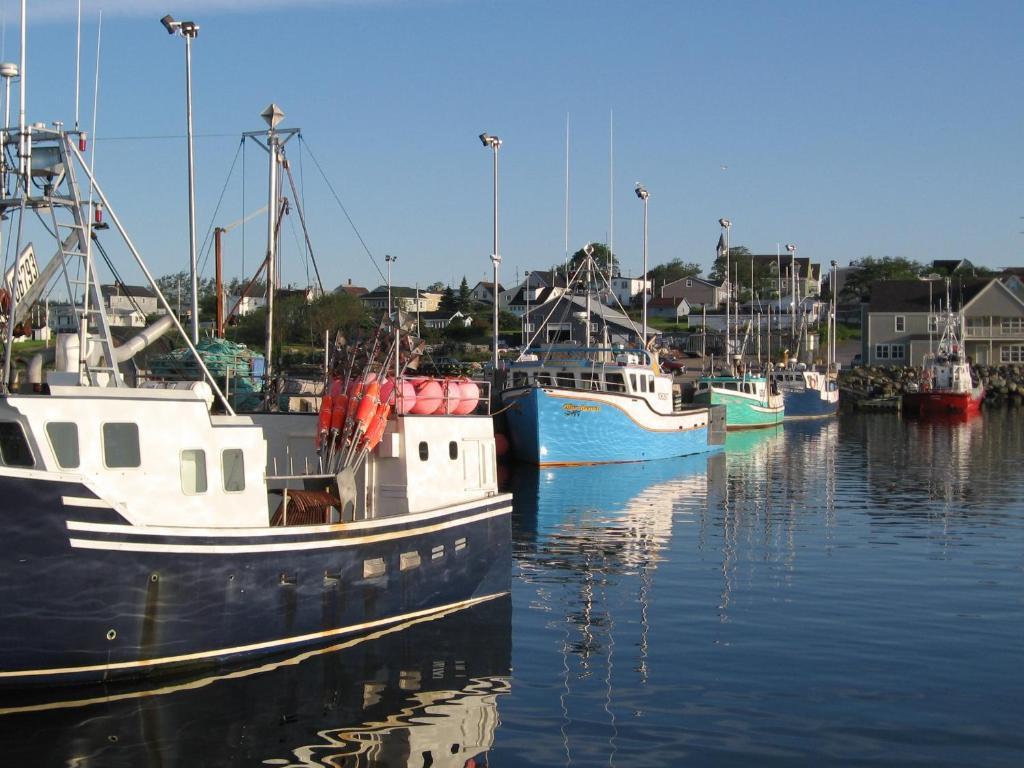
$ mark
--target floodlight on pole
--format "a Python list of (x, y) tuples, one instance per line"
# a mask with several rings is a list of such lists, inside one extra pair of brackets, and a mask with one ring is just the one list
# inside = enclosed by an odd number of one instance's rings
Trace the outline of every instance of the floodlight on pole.
[(385, 255), (387, 265), (387, 313), (389, 317), (392, 311), (392, 295), (391, 290), (392, 286), (391, 277), (391, 264), (397, 261), (397, 256), (393, 256), (389, 254)]
[(642, 316), (641, 343), (645, 350), (647, 345), (647, 294), (648, 250), (648, 206), (649, 192), (641, 183), (637, 181), (634, 191), (636, 195), (643, 203), (643, 260), (641, 282), (642, 280)]
[(493, 267), (493, 284), (492, 288), (493, 306), (493, 346), (492, 353), (493, 373), (496, 382), (498, 374), (499, 359), (498, 348), (499, 324), (499, 267), (501, 260), (498, 247), (498, 151), (502, 143), (500, 138), (484, 132), (478, 136), (483, 146), (492, 150), (493, 160), (492, 180), (493, 184), (493, 234), (491, 259)]
[(191, 289), (192, 296), (191, 307), (191, 330), (193, 344), (198, 343), (199, 334), (198, 327), (198, 272), (196, 242), (193, 132), (192, 108), (191, 45), (193, 39), (198, 35), (199, 25), (192, 21), (175, 21), (171, 15), (167, 15), (160, 20), (168, 34), (180, 34), (185, 40), (187, 142), (189, 213), (189, 238)]

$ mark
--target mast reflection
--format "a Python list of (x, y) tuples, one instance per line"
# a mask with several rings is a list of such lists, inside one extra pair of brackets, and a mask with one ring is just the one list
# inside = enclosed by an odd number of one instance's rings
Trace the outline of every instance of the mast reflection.
[(511, 648), (511, 598), (506, 596), (444, 616), (411, 622), (324, 649), (246, 669), (136, 688), (118, 687), (39, 692), (0, 702), (0, 751), (9, 765), (72, 765), (82, 768), (118, 766), (208, 765), (339, 766), (485, 766), (498, 724), (498, 700), (510, 690)]

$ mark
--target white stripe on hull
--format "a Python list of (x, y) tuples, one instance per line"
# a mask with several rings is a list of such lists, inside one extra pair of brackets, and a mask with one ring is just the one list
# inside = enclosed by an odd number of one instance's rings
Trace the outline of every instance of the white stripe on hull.
[[(72, 538), (69, 543), (73, 548), (116, 551), (174, 553), (183, 554), (232, 554), (268, 552), (300, 551), (350, 547), (412, 537), (448, 529), (511, 513), (511, 505), (467, 517), (461, 517), (447, 522), (389, 533), (350, 538), (321, 539), (317, 541), (238, 545), (204, 544), (171, 544), (106, 541)], [(180, 531), (176, 535), (191, 535)]]

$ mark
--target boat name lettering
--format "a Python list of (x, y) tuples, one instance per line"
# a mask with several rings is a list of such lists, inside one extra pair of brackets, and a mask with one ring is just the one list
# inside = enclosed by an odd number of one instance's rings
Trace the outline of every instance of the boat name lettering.
[(594, 405), (588, 405), (566, 404), (562, 407), (567, 414), (568, 415), (577, 415), (581, 412), (598, 412), (601, 407)]

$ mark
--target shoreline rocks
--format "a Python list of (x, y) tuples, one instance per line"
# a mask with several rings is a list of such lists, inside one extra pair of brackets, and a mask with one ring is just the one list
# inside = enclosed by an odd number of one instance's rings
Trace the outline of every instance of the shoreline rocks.
[[(843, 398), (855, 402), (866, 399), (896, 397), (907, 391), (909, 385), (918, 386), (921, 372), (914, 368), (882, 366), (859, 366), (840, 371), (838, 382)], [(1024, 364), (1003, 364), (999, 365), (975, 365), (974, 370), (986, 390), (985, 405), (991, 407), (1024, 405)]]

